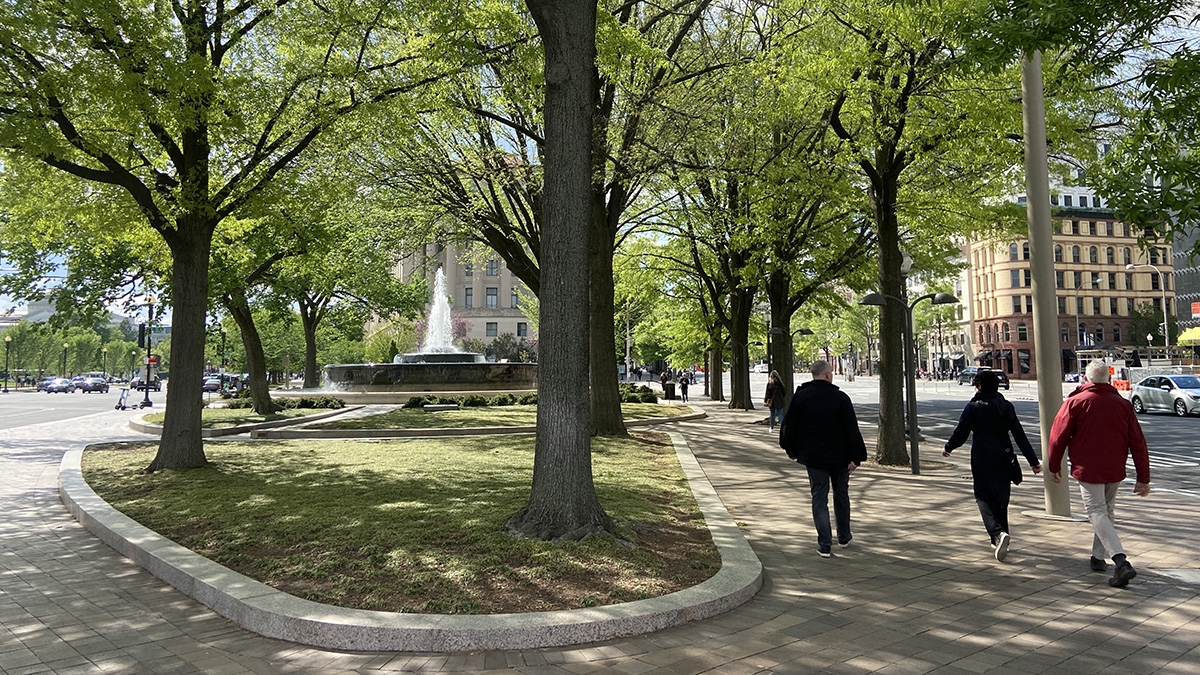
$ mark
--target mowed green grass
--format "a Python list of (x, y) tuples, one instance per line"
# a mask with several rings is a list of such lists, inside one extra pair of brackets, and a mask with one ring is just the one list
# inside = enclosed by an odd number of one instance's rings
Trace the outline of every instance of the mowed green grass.
[[(310, 408), (306, 409), (286, 409), (265, 415), (259, 414), (248, 408), (238, 409), (212, 408), (203, 408), (202, 413), (202, 428), (220, 428), (290, 419), (329, 412), (329, 409)], [(144, 420), (151, 424), (162, 425), (165, 418), (165, 413), (156, 413), (144, 416)]]
[(485, 613), (539, 611), (608, 604), (661, 595), (696, 584), (714, 574), (721, 563), (668, 439), (663, 434), (645, 433), (623, 438), (600, 438), (593, 440), (593, 470), (597, 493), (608, 514), (618, 521), (617, 536), (638, 546), (628, 549), (611, 537), (593, 536), (581, 542), (550, 543), (517, 539), (506, 534), (505, 522), (527, 502), (533, 466), (532, 436), (380, 441), (207, 442), (205, 451), (211, 466), (194, 470), (141, 473), (154, 456), (155, 445), (142, 443), (90, 447), (83, 456), (84, 477), (102, 498), (141, 524), (217, 562), (288, 593), (319, 602), (362, 609), (427, 613)]
[[(337, 419), (306, 426), (310, 429), (397, 429), (420, 428), (460, 428), (516, 426), (532, 426), (536, 424), (537, 406), (532, 405), (464, 407), (459, 409), (427, 412), (417, 409), (398, 408), (381, 414), (349, 419)], [(672, 406), (649, 403), (622, 403), (622, 414), (625, 420), (676, 416), (691, 413), (693, 409), (683, 406)]]

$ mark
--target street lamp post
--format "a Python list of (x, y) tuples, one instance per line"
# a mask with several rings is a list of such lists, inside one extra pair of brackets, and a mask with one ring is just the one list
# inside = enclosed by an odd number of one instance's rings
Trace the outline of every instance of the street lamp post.
[[(1144, 267), (1148, 267), (1152, 269), (1159, 275), (1160, 281), (1160, 289), (1162, 293), (1163, 327), (1164, 341), (1164, 349), (1169, 352), (1169, 329), (1165, 274), (1156, 266), (1152, 264), (1126, 264), (1126, 270)], [(1168, 353), (1167, 359), (1170, 358)]]
[(10, 336), (5, 336), (4, 340), (5, 344), (5, 368), (3, 392), (8, 393), (9, 391), (7, 386), (9, 377), (9, 354), (12, 337)]
[(62, 367), (61, 366), (62, 378), (67, 376), (66, 366), (67, 360), (67, 355), (69, 344), (65, 341), (62, 346), (63, 346)]
[(108, 350), (106, 346), (105, 348), (102, 348), (102, 372), (105, 380), (107, 381), (107, 352)]
[(148, 314), (148, 318), (146, 334), (146, 363), (144, 377), (144, 399), (142, 407), (152, 407), (152, 403), (150, 399), (149, 388), (152, 374), (152, 367), (150, 362), (152, 355), (152, 328), (154, 316), (154, 296), (147, 297)]
[(915, 394), (915, 356), (913, 332), (913, 309), (921, 300), (930, 299), (933, 304), (954, 304), (960, 301), (954, 294), (940, 292), (923, 295), (906, 304), (902, 299), (886, 294), (871, 292), (858, 301), (860, 305), (883, 306), (888, 299), (898, 302), (905, 308), (906, 328), (904, 338), (905, 355), (904, 364), (906, 375), (906, 386), (911, 470), (914, 475), (919, 475), (919, 435), (917, 423), (917, 412)]

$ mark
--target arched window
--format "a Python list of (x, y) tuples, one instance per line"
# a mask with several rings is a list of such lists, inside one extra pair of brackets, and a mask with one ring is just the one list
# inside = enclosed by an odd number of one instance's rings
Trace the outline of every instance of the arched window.
[(1063, 250), (1061, 245), (1055, 245), (1054, 250), (1054, 262), (1063, 262)]
[(1011, 336), (1009, 324), (1005, 321), (1002, 325), (1003, 331), (1003, 341), (1007, 342), (1011, 340)]
[(1082, 324), (1078, 324), (1078, 330), (1077, 343), (1082, 344), (1086, 344), (1086, 327)]
[(1077, 263), (1081, 262), (1080, 247), (1076, 245), (1077, 246), (1072, 246), (1072, 262)]
[(1092, 245), (1089, 249), (1089, 259), (1091, 263), (1098, 263), (1098, 248)]
[(992, 334), (990, 325), (985, 327), (985, 333), (986, 339), (984, 340), (984, 344), (991, 344), (992, 340), (991, 336)]
[(1107, 264), (1116, 264), (1115, 255), (1115, 249), (1112, 247), (1106, 247), (1106, 260)]
[(1104, 340), (1104, 329), (1102, 324), (1096, 324), (1095, 333), (1095, 338), (1096, 344), (1102, 344)]
[(978, 341), (980, 345), (984, 344), (984, 327), (979, 325), (978, 330)]
[(1120, 324), (1113, 324), (1112, 330), (1113, 342), (1118, 344), (1121, 340), (1121, 328)]
[(1030, 246), (1028, 242), (1022, 244), (1022, 260), (1028, 260), (1030, 256)]
[(1069, 342), (1070, 335), (1069, 326), (1065, 322), (1061, 324), (1060, 336), (1061, 342)]
[(1010, 261), (1018, 261), (1018, 249), (1017, 244), (1013, 243), (1010, 247), (1009, 251)]
[(1024, 342), (1028, 340), (1027, 326), (1024, 322), (1020, 322), (1017, 326), (1017, 340), (1020, 342)]
[(1123, 248), (1123, 258), (1124, 264), (1128, 265), (1132, 263), (1131, 249), (1128, 247)]

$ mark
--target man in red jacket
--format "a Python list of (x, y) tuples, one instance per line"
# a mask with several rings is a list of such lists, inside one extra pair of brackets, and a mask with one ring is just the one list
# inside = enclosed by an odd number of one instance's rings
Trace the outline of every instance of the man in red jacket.
[(1107, 365), (1099, 360), (1090, 362), (1086, 369), (1087, 383), (1077, 388), (1064, 402), (1053, 423), (1050, 438), (1048, 472), (1054, 482), (1060, 482), (1061, 465), (1065, 453), (1069, 456), (1072, 476), (1080, 483), (1085, 508), (1094, 531), (1091, 562), (1093, 571), (1106, 570), (1105, 558), (1110, 556), (1116, 567), (1109, 585), (1123, 588), (1136, 574), (1126, 555), (1114, 526), (1115, 501), (1119, 485), (1126, 477), (1125, 465), (1128, 455), (1132, 452), (1136, 474), (1135, 495), (1149, 495), (1149, 461), (1147, 445), (1132, 407), (1109, 382), (1110, 376)]

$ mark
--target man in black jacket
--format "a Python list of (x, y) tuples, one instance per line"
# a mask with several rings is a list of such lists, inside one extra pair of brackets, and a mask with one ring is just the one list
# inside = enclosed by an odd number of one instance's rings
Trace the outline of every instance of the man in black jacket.
[(850, 398), (833, 384), (833, 372), (829, 363), (817, 360), (811, 368), (812, 380), (799, 386), (781, 425), (780, 444), (791, 458), (806, 466), (810, 483), (813, 516), (818, 536), (819, 555), (831, 558), (832, 541), (828, 502), (829, 488), (833, 486), (835, 519), (839, 546), (848, 546), (852, 538), (850, 527), (850, 503), (848, 489), (849, 474), (866, 460), (866, 451)]

